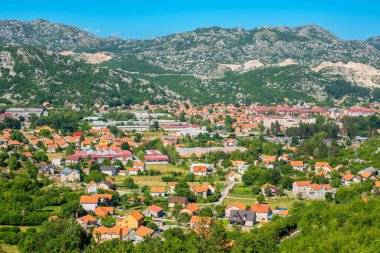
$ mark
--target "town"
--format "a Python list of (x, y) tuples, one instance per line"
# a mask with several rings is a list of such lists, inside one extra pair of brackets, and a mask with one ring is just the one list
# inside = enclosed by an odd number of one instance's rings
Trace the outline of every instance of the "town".
[[(379, 171), (380, 167), (380, 103), (373, 103), (366, 107), (332, 108), (317, 107), (312, 104), (267, 106), (238, 104), (234, 105), (215, 104), (195, 106), (188, 101), (172, 105), (153, 105), (149, 103), (121, 106), (97, 105), (92, 111), (82, 115), (56, 109), (48, 101), (40, 108), (8, 108), (0, 116), (1, 178), (31, 178), (47, 189), (51, 189), (57, 196), (52, 195), (37, 203), (31, 202), (41, 213), (37, 215), (34, 210), (28, 209), (22, 220), (14, 223), (32, 227), (46, 220), (53, 222), (65, 218), (73, 218), (97, 244), (116, 239), (137, 244), (149, 237), (161, 240), (166, 230), (178, 228), (200, 234), (206, 234), (212, 224), (220, 222), (228, 230), (238, 229), (245, 231), (260, 229), (278, 218), (292, 216), (291, 207), (296, 202), (311, 203), (315, 201), (342, 202), (358, 193), (364, 202), (380, 193)], [(16, 213), (25, 212), (25, 208), (11, 207)]]

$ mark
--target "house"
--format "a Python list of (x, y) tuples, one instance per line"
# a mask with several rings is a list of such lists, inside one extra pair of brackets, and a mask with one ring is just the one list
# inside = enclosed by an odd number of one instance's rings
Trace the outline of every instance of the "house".
[(342, 183), (347, 186), (350, 186), (351, 183), (358, 183), (362, 181), (357, 177), (349, 173), (345, 175), (342, 178)]
[(135, 236), (135, 230), (127, 227), (122, 227), (121, 230), (122, 235), (121, 233), (121, 239), (124, 241), (133, 241)]
[(228, 220), (230, 224), (237, 224), (247, 226), (252, 226), (255, 224), (256, 220), (256, 213), (252, 211), (246, 210), (232, 210)]
[(225, 147), (237, 147), (238, 141), (235, 139), (229, 138), (231, 139), (226, 140), (224, 144)]
[(229, 182), (241, 182), (242, 178), (242, 176), (238, 173), (234, 171), (232, 171), (226, 175), (225, 176), (226, 180)]
[(112, 176), (116, 175), (117, 171), (117, 168), (114, 166), (104, 166), (104, 165), (100, 167), (100, 171), (105, 174), (111, 176)]
[(152, 205), (148, 207), (143, 213), (144, 216), (147, 217), (153, 217), (157, 218), (162, 217), (164, 213), (163, 209), (159, 206), (155, 205)]
[(214, 173), (214, 165), (212, 164), (192, 164), (190, 167), (190, 173), (191, 173), (198, 176), (206, 176)]
[(305, 197), (309, 198), (318, 199), (324, 199), (325, 197), (325, 193), (328, 192), (332, 192), (332, 188), (330, 184), (311, 184), (311, 190)]
[(271, 207), (267, 204), (262, 204), (258, 203), (251, 206), (251, 211), (255, 212), (256, 214), (256, 222), (267, 222), (271, 219), (272, 211)]
[(225, 210), (225, 218), (229, 218), (230, 217), (230, 213), (233, 211), (237, 211), (238, 210), (242, 211), (246, 210), (246, 206), (239, 202), (236, 203), (231, 205), (229, 205)]
[(147, 154), (144, 158), (146, 164), (168, 164), (169, 162), (169, 157), (156, 150), (146, 150)]
[(140, 227), (143, 223), (144, 219), (144, 217), (139, 211), (135, 210), (125, 217), (121, 218), (120, 218), (116, 221), (116, 225), (120, 226), (121, 227), (136, 228)]
[(110, 228), (104, 226), (96, 227), (94, 228), (93, 232), (93, 236), (96, 242), (101, 242), (109, 240), (117, 239), (121, 239), (121, 231), (122, 231), (121, 227), (116, 225)]
[(145, 166), (145, 162), (136, 162), (134, 163), (133, 164), (133, 168), (137, 168), (142, 171), (145, 171), (146, 167)]
[(277, 157), (278, 156), (265, 155), (261, 155), (261, 160), (267, 165), (268, 165), (276, 161)]
[(198, 213), (200, 209), (198, 205), (195, 203), (190, 203), (186, 205), (180, 212), (181, 214), (184, 213), (189, 214), (187, 215), (192, 216), (197, 213)]
[(214, 194), (216, 190), (213, 186), (208, 183), (203, 183), (203, 185), (199, 186), (190, 186), (190, 190), (197, 196), (195, 197), (202, 198), (207, 198), (207, 196), (212, 195)]
[(111, 191), (115, 190), (115, 184), (112, 182), (110, 181), (104, 180), (100, 182), (96, 185), (98, 185), (98, 189), (107, 190), (107, 191)]
[(42, 165), (39, 169), (39, 173), (45, 176), (53, 175), (57, 174), (57, 169), (55, 164), (50, 164), (48, 165)]
[(80, 217), (75, 220), (79, 223), (81, 227), (87, 231), (89, 230), (89, 228), (97, 226), (97, 222), (98, 222), (96, 218), (90, 215), (87, 215)]
[(87, 196), (85, 195), (80, 197), (80, 204), (81, 204), (83, 209), (87, 211), (94, 211), (98, 206), (99, 201), (99, 197), (95, 195), (96, 196)]
[(92, 181), (86, 185), (86, 192), (89, 194), (93, 193), (97, 193), (98, 185), (95, 181)]
[(313, 184), (312, 185), (310, 181), (295, 181), (293, 184), (293, 190), (292, 188), (293, 195), (297, 195), (301, 194), (302, 196), (303, 197), (311, 199), (324, 199), (325, 197), (325, 193), (328, 192), (334, 193), (336, 191), (328, 184)]
[(151, 187), (151, 193), (150, 191), (151, 196), (155, 197), (156, 196), (162, 197), (166, 196), (166, 188), (164, 187)]
[(305, 168), (304, 165), (303, 161), (291, 161), (290, 164), (294, 170), (300, 171), (304, 171)]
[(318, 171), (324, 171), (331, 172), (335, 169), (327, 162), (316, 162), (315, 165), (315, 170)]
[(269, 196), (275, 196), (277, 192), (276, 186), (275, 185), (267, 184), (269, 183), (262, 185), (261, 190), (261, 191), (264, 196), (268, 195), (266, 194), (266, 190), (269, 186), (271, 193)]
[(308, 193), (311, 189), (311, 182), (309, 181), (295, 181), (294, 183), (293, 181), (292, 191), (293, 195), (303, 194), (304, 193)]
[(105, 217), (109, 215), (113, 215), (114, 213), (115, 208), (114, 207), (104, 206), (100, 206), (96, 208), (93, 212), (96, 216)]
[(97, 208), (99, 204), (109, 204), (112, 200), (112, 195), (110, 194), (97, 194), (93, 196), (84, 195), (80, 197), (80, 204), (81, 204), (83, 209), (87, 211), (93, 211)]
[(237, 169), (238, 173), (242, 175), (248, 170), (249, 166), (250, 165), (242, 164), (240, 165), (238, 165)]
[(61, 177), (61, 182), (71, 182), (80, 181), (80, 172), (78, 170), (67, 168), (66, 168), (60, 172)]
[(363, 181), (364, 181), (368, 179), (375, 180), (377, 179), (378, 171), (373, 167), (369, 167), (367, 168), (362, 170), (357, 173), (359, 174)]
[(139, 168), (129, 168), (128, 171), (128, 175), (131, 176), (137, 176), (140, 170)]
[(168, 200), (168, 205), (169, 207), (173, 207), (177, 204), (182, 205), (182, 207), (186, 206), (188, 203), (188, 201), (186, 197), (170, 197)]
[(202, 217), (193, 215), (190, 220), (189, 223), (189, 227), (192, 229), (202, 226), (208, 227), (210, 226), (212, 221), (211, 217)]
[(154, 230), (144, 226), (140, 226), (135, 232), (134, 237), (134, 242), (136, 243), (144, 241), (145, 238), (150, 237), (154, 237), (155, 232)]
[(98, 189), (107, 190), (107, 191), (111, 191), (115, 190), (115, 186), (112, 182), (104, 180), (104, 181), (97, 183), (95, 181), (91, 181), (90, 183), (86, 185), (86, 190), (88, 194), (93, 193), (97, 193)]

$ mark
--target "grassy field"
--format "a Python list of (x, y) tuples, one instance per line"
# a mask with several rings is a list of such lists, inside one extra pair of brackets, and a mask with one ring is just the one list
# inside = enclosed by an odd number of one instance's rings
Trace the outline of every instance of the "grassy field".
[(54, 215), (58, 215), (61, 211), (61, 206), (48, 206), (41, 209), (44, 210), (51, 211), (52, 213), (50, 214)]
[(52, 161), (52, 159), (59, 158), (61, 159), (64, 155), (64, 153), (48, 153), (47, 155), (50, 161)]
[[(170, 176), (170, 172), (173, 171), (177, 172), (181, 172), (185, 175), (188, 171), (182, 168), (169, 164), (161, 164), (155, 165), (149, 164), (145, 167), (148, 169), (157, 170), (161, 172), (161, 175), (153, 176), (132, 176), (133, 179), (136, 184), (140, 187), (146, 185), (150, 187), (155, 186), (167, 186), (167, 183), (162, 181), (162, 177), (166, 176)], [(112, 177), (107, 177), (110, 178), (114, 178), (116, 183), (116, 185), (121, 185), (125, 178), (126, 177), (118, 175), (116, 175)]]
[(251, 189), (250, 187), (242, 185), (235, 185), (232, 191), (229, 193), (228, 197), (246, 198), (254, 198), (254, 200), (257, 196), (257, 194), (254, 194)]
[(0, 243), (0, 252), (13, 253), (17, 253), (20, 251), (18, 250), (16, 245), (11, 245), (3, 243)]
[[(283, 196), (279, 197), (276, 197), (266, 198), (264, 203), (268, 203), (273, 209), (278, 208), (285, 208), (290, 209), (293, 204), (293, 203), (297, 201), (297, 199), (293, 197)], [(253, 200), (243, 199), (233, 198), (229, 197), (222, 203), (227, 205), (230, 205), (239, 202), (245, 205), (249, 206), (255, 203), (256, 203), (256, 201), (252, 199)], [(311, 202), (307, 200), (303, 201), (309, 202)]]

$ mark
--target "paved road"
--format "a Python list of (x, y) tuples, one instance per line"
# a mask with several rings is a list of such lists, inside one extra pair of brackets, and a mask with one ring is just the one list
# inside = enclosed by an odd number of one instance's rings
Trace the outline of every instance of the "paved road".
[(221, 205), (223, 202), (227, 197), (231, 189), (237, 184), (242, 183), (240, 182), (229, 182), (224, 190), (222, 191), (221, 196), (218, 201), (209, 203), (199, 204), (197, 205), (202, 206), (217, 205)]

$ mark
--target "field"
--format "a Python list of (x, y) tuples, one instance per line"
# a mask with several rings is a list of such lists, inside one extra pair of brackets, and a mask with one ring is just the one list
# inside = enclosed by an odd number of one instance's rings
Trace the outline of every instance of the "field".
[(257, 196), (258, 195), (253, 193), (250, 187), (242, 185), (235, 185), (232, 191), (229, 193), (228, 197), (245, 198), (249, 198), (256, 199)]
[[(182, 168), (169, 164), (162, 164), (154, 165), (148, 164), (145, 168), (150, 169), (157, 170), (161, 172), (161, 175), (153, 176), (131, 176), (136, 184), (138, 184), (140, 188), (141, 187), (145, 185), (150, 186), (148, 187), (155, 186), (167, 186), (167, 183), (162, 181), (162, 177), (166, 176), (170, 176), (170, 172), (173, 171), (177, 172), (181, 172), (185, 175), (188, 171)], [(122, 184), (125, 177), (123, 176), (118, 175), (111, 177), (107, 177), (110, 178), (114, 178), (115, 180), (116, 185), (118, 185)]]
[(18, 250), (16, 245), (11, 245), (3, 243), (0, 243), (0, 252), (12, 253), (16, 253), (20, 251)]
[(61, 159), (64, 155), (64, 153), (47, 153), (47, 155), (50, 161), (52, 161), (54, 159), (59, 158)]

